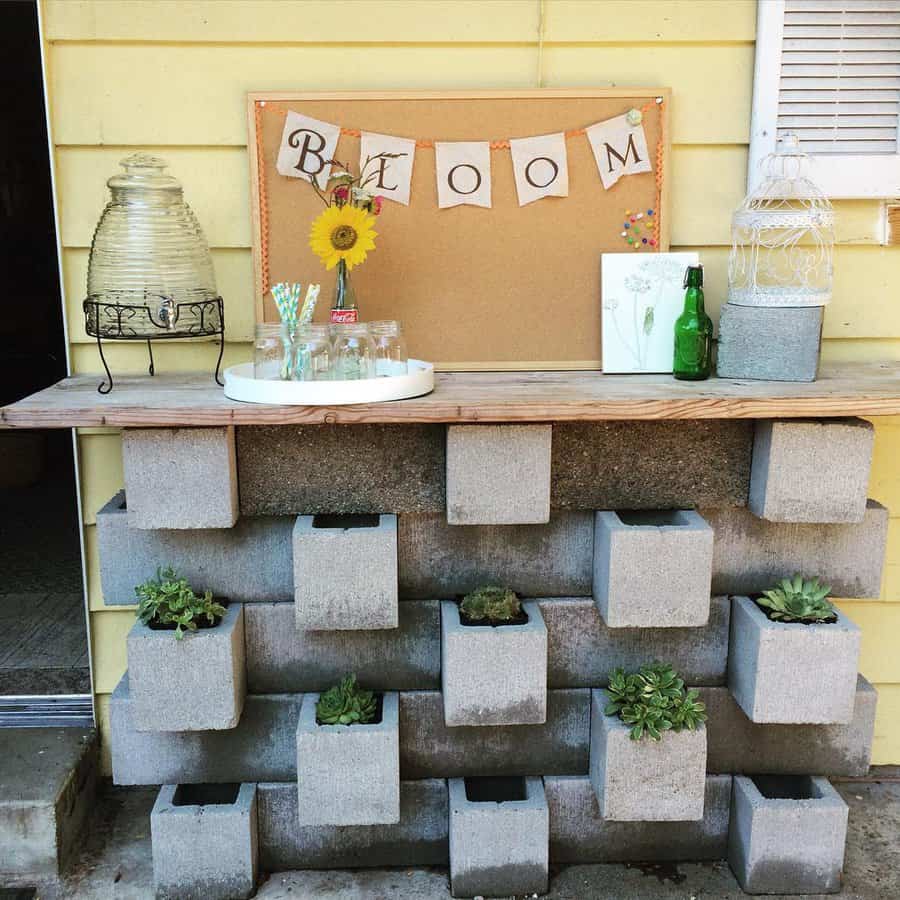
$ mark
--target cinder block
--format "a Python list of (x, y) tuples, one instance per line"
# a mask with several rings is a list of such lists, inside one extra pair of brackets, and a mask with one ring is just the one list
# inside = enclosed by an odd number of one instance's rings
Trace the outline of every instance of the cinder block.
[(251, 897), (255, 890), (258, 862), (256, 784), (173, 785), (162, 785), (150, 816), (153, 860), (154, 882), (157, 898), (170, 900), (234, 900)]
[(787, 420), (764, 420), (756, 422), (748, 508), (757, 516), (775, 522), (835, 523), (856, 523), (864, 520), (874, 441), (874, 426), (863, 419), (813, 420), (791, 419)]
[(506, 583), (521, 595), (529, 597), (584, 596), (591, 594), (594, 520), (593, 512), (555, 513), (547, 525), (485, 526), (450, 526), (445, 515), (400, 515), (399, 520), (399, 552), (400, 594), (407, 599), (427, 599), (465, 594), (486, 583)]
[(296, 781), (296, 732), (303, 694), (248, 695), (240, 722), (234, 729), (225, 731), (173, 732), (140, 732), (133, 725), (133, 706), (126, 673), (113, 693), (110, 703), (110, 736), (113, 782), (121, 785), (218, 782)]
[(447, 726), (486, 726), (540, 724), (547, 720), (547, 632), (538, 603), (526, 601), (521, 605), (529, 620), (522, 625), (474, 626), (462, 624), (458, 603), (444, 600), (441, 604), (441, 671), (444, 717)]
[(199, 529), (189, 533), (173, 530), (143, 530), (128, 527), (125, 493), (120, 492), (97, 513), (97, 533), (102, 591), (106, 607), (136, 604), (134, 587), (155, 574), (159, 565), (171, 565), (194, 585), (238, 602), (285, 600), (293, 596), (293, 576), (291, 558), (291, 534), (295, 519), (285, 517), (242, 519), (232, 529)]
[(735, 776), (734, 781), (728, 856), (730, 865), (743, 891), (752, 894), (813, 894), (836, 893), (840, 891), (848, 820), (848, 807), (826, 778), (806, 776), (761, 776), (754, 778)]
[(725, 303), (720, 309), (717, 372), (720, 378), (799, 382), (815, 382), (818, 369), (824, 307), (751, 307)]
[(702, 626), (708, 622), (713, 551), (713, 531), (700, 515), (692, 510), (673, 511), (597, 512), (595, 526), (593, 595), (604, 621), (611, 628), (654, 628)]
[(835, 610), (837, 621), (829, 624), (786, 623), (771, 621), (754, 601), (746, 597), (736, 597), (733, 601), (728, 669), (730, 691), (747, 716), (755, 723), (848, 723), (853, 719), (861, 636), (860, 629), (839, 610)]
[(731, 602), (728, 597), (713, 597), (710, 603), (710, 615), (706, 627), (666, 628), (610, 628), (604, 623), (592, 598), (542, 599), (538, 601), (548, 634), (548, 686), (552, 688), (597, 687), (606, 686), (610, 672), (619, 666), (632, 671), (647, 661), (649, 651), (656, 658), (669, 661), (690, 685), (722, 685), (726, 683), (730, 612)]
[(797, 572), (819, 577), (837, 597), (874, 598), (879, 597), (887, 538), (888, 510), (869, 499), (864, 520), (858, 524), (805, 524), (768, 522), (743, 509), (712, 509), (699, 511), (715, 531), (712, 589), (716, 594), (753, 595), (771, 588), (781, 579)]
[(383, 514), (379, 515), (340, 516), (322, 515), (297, 517), (293, 533), (294, 594), (297, 628), (301, 630), (349, 630), (394, 629), (398, 623), (397, 516)]
[(702, 725), (694, 731), (665, 732), (659, 742), (646, 739), (635, 741), (630, 738), (630, 728), (617, 717), (604, 714), (606, 695), (598, 690), (592, 692), (590, 763), (590, 778), (595, 790), (602, 818), (614, 821), (693, 821), (703, 819), (707, 752), (706, 728)]
[(400, 820), (397, 824), (364, 826), (298, 826), (298, 799), (296, 783), (263, 783), (258, 785), (260, 852), (260, 864), (265, 871), (370, 867), (447, 866), (449, 861), (448, 846), (448, 803), (446, 782), (442, 778), (400, 782)]
[(447, 429), (447, 520), (452, 525), (495, 525), (548, 523), (550, 515), (550, 482), (552, 425), (531, 424), (527, 425), (450, 425)]
[(550, 815), (550, 858), (555, 863), (603, 863), (661, 861), (694, 861), (719, 860), (726, 857), (732, 780), (731, 775), (708, 775), (705, 784), (704, 816), (701, 820), (678, 823), (675, 827), (669, 822), (620, 822), (607, 820), (601, 814), (596, 795), (589, 778), (581, 776), (552, 776), (543, 779)]
[(298, 631), (295, 626), (294, 603), (248, 603), (244, 609), (246, 640), (248, 690), (255, 693), (324, 691), (349, 671), (355, 672), (361, 683), (375, 685), (384, 690), (436, 690), (440, 688), (440, 619), (439, 600), (399, 603), (397, 628), (366, 631)]
[(555, 509), (578, 510), (629, 509), (670, 509), (699, 507), (746, 506), (753, 435), (753, 422), (734, 420), (616, 421), (590, 423), (554, 422), (551, 479), (551, 506)]
[(338, 826), (392, 824), (400, 821), (399, 703), (397, 693), (385, 692), (382, 696), (380, 721), (369, 724), (337, 725), (318, 725), (316, 718), (317, 694), (306, 694), (304, 698), (297, 730), (298, 804), (300, 825), (333, 825)]
[(122, 446), (125, 485), (129, 500), (128, 522), (131, 527), (143, 529), (194, 529), (231, 528), (238, 520), (238, 490), (234, 426), (193, 428), (123, 429)]
[(243, 426), (236, 429), (241, 511), (244, 516), (328, 513), (332, 514), (442, 512), (445, 508), (445, 426), (441, 424), (368, 425)]
[(127, 638), (127, 649), (134, 723), (137, 730), (172, 732), (218, 730), (235, 728), (240, 718), (246, 695), (246, 676), (243, 605), (238, 603), (230, 603), (222, 620), (213, 627), (186, 632), (181, 640), (176, 639), (174, 631), (153, 629), (139, 621), (135, 622)]
[(456, 778), (449, 781), (449, 839), (451, 890), (454, 897), (496, 896), (539, 894), (547, 892), (549, 873), (549, 814), (541, 777), (508, 777), (504, 778)]
[(444, 721), (442, 697), (439, 692), (404, 692), (400, 694), (401, 776), (406, 779), (492, 775), (569, 774), (587, 774), (590, 716), (590, 690), (560, 690), (547, 692), (547, 722), (537, 725), (482, 727), (447, 727)]
[(768, 774), (805, 774), (811, 771), (832, 777), (866, 775), (870, 766), (877, 697), (876, 691), (863, 677), (859, 675), (853, 721), (847, 724), (823, 725), (777, 725), (752, 723), (738, 705), (727, 688), (699, 688), (700, 695), (707, 707), (708, 771), (715, 773)]

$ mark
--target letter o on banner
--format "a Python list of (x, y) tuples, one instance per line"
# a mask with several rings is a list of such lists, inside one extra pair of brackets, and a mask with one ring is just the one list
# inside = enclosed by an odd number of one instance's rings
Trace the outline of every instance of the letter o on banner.
[(487, 208), (491, 208), (491, 170), (490, 147), (489, 142), (436, 142), (435, 147), (436, 173), (438, 201), (439, 208), (447, 208), (460, 205), (473, 205)]
[(547, 196), (568, 197), (568, 175), (566, 142), (564, 133), (558, 133), (534, 137), (510, 140), (510, 148), (518, 197), (520, 207)]

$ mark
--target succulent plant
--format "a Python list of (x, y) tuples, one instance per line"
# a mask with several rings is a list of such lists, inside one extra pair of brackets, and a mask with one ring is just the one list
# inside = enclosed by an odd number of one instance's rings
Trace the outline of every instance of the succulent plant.
[(515, 619), (521, 616), (522, 610), (520, 601), (515, 592), (508, 588), (496, 586), (483, 586), (464, 597), (460, 605), (461, 610), (466, 617), (473, 621), (491, 620), (496, 621), (507, 621)]
[(143, 624), (175, 625), (175, 639), (182, 640), (185, 630), (195, 631), (204, 617), (211, 625), (226, 614), (226, 607), (213, 600), (212, 592), (207, 589), (202, 596), (195, 594), (186, 579), (179, 576), (172, 567), (157, 568), (157, 576), (134, 588), (139, 601), (137, 616)]
[(324, 725), (336, 725), (367, 724), (374, 721), (377, 710), (377, 702), (372, 691), (364, 690), (357, 685), (355, 674), (347, 674), (340, 683), (321, 694), (316, 705), (316, 715), (318, 723)]
[(757, 603), (766, 610), (769, 618), (775, 621), (816, 623), (821, 622), (830, 622), (835, 620), (835, 609), (827, 598), (831, 590), (829, 586), (821, 585), (818, 578), (806, 579), (796, 574), (792, 579), (783, 579), (778, 586), (765, 592), (757, 599)]
[(606, 691), (609, 701), (605, 709), (605, 715), (616, 715), (626, 724), (631, 725), (630, 736), (632, 740), (639, 740), (645, 736), (658, 742), (665, 731), (693, 730), (706, 721), (705, 705), (700, 701), (698, 692), (694, 689), (686, 690), (683, 682), (671, 665), (656, 662), (642, 667), (635, 673), (626, 673), (621, 667), (613, 671), (609, 679), (609, 686)]

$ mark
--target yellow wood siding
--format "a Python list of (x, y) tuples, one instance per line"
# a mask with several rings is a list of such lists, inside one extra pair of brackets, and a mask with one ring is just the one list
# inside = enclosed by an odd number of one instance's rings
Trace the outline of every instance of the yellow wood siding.
[[(66, 303), (74, 371), (97, 372), (100, 360), (84, 332), (80, 308), (91, 236), (106, 197), (105, 183), (120, 159), (136, 148), (150, 148), (168, 158), (208, 236), (227, 311), (226, 364), (248, 358), (253, 322), (244, 92), (256, 89), (464, 88), (664, 84), (672, 86), (672, 247), (699, 249), (707, 269), (709, 306), (716, 315), (725, 290), (730, 215), (745, 188), (757, 4), (752, 0), (379, 0), (186, 0), (164, 4), (131, 0), (44, 0), (42, 7), (58, 178)], [(825, 359), (900, 358), (900, 307), (891, 302), (890, 287), (900, 273), (900, 250), (880, 248), (880, 216), (877, 202), (841, 202), (839, 212), (835, 299), (825, 318)], [(122, 485), (120, 446), (117, 434), (93, 429), (79, 437), (98, 716), (102, 732), (108, 729), (108, 697), (125, 667), (124, 640), (134, 612), (102, 607), (93, 514)], [(882, 600), (842, 603), (864, 628), (862, 671), (881, 689), (874, 761), (900, 764), (900, 656), (890, 651), (900, 627), (900, 520), (892, 519)], [(900, 418), (878, 420), (871, 495), (900, 514)], [(211, 368), (214, 346), (162, 346), (155, 355), (161, 370)], [(142, 371), (147, 365), (142, 347), (111, 347), (110, 360), (116, 371)]]

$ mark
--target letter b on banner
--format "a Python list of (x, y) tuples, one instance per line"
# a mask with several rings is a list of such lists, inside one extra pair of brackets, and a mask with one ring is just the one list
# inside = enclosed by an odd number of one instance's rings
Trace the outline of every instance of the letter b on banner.
[(340, 135), (340, 127), (314, 119), (310, 117), (290, 111), (287, 115), (276, 165), (276, 169), (281, 175), (300, 178), (310, 181), (315, 180), (320, 189), (326, 189), (331, 167), (330, 162), (334, 157)]

